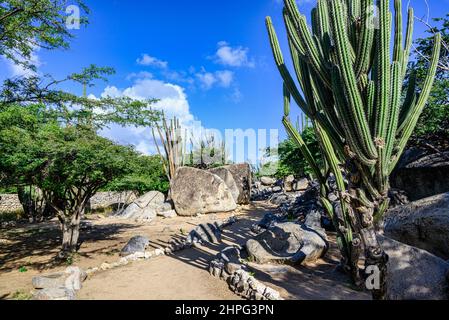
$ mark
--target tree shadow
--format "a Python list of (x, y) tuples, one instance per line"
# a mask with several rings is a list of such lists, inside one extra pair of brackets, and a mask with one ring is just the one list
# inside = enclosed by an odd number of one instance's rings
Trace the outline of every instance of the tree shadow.
[[(0, 232), (0, 236), (7, 239), (9, 243), (0, 245), (0, 272), (10, 272), (24, 266), (39, 270), (63, 266), (67, 262), (56, 258), (60, 250), (62, 239), (62, 234), (57, 223), (43, 223), (27, 228), (14, 229)], [(122, 224), (108, 224), (110, 225), (83, 226), (80, 232), (80, 248), (84, 243), (91, 242), (98, 242), (115, 240), (119, 239), (119, 234), (127, 230), (137, 228), (137, 226)], [(81, 250), (77, 254), (83, 257), (90, 258), (99, 252), (104, 251), (105, 248), (91, 250), (86, 252)], [(25, 260), (30, 257), (30, 261)]]

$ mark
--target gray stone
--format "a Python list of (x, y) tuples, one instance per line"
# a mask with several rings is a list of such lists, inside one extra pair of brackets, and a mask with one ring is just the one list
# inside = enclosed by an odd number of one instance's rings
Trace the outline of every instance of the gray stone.
[(156, 209), (150, 207), (146, 207), (146, 208), (140, 210), (140, 213), (134, 217), (133, 217), (136, 222), (149, 222), (153, 221), (157, 216), (157, 212)]
[(243, 205), (245, 204), (249, 204), (251, 199), (252, 174), (251, 166), (246, 163), (239, 164), (232, 164), (223, 167), (230, 171), (232, 175), (239, 190), (239, 195), (237, 200), (237, 204)]
[(430, 252), (435, 255), (444, 259), (449, 259), (449, 193), (446, 193), (421, 200), (397, 207), (389, 211), (386, 215), (384, 221), (384, 231), (386, 236), (401, 242)]
[(256, 262), (260, 264), (271, 263), (286, 263), (297, 264), (313, 262), (320, 258), (326, 253), (328, 246), (327, 239), (322, 235), (325, 235), (324, 230), (319, 231), (312, 229), (305, 225), (301, 225), (290, 222), (276, 223), (266, 231), (252, 239), (248, 240), (246, 246), (249, 256)]
[(272, 192), (277, 193), (282, 192), (282, 188), (280, 186), (276, 186), (272, 188)]
[(172, 204), (168, 202), (166, 202), (164, 203), (156, 209), (158, 215), (160, 215), (160, 213), (165, 212), (166, 212), (170, 211), (174, 209)]
[(36, 300), (75, 300), (76, 298), (75, 291), (63, 287), (61, 288), (48, 288), (40, 290), (39, 290), (33, 295), (33, 299)]
[(126, 245), (121, 251), (120, 256), (123, 256), (122, 257), (134, 254), (138, 252), (145, 252), (146, 247), (149, 245), (150, 241), (147, 237), (143, 236), (136, 236), (132, 238), (131, 238)]
[(177, 214), (175, 210), (168, 210), (170, 211), (160, 212), (158, 213), (158, 217), (159, 216), (169, 219), (177, 217)]
[(387, 271), (387, 281), (388, 285), (387, 294), (388, 299), (393, 300), (444, 300), (448, 299), (448, 281), (447, 276), (449, 269), (449, 264), (428, 252), (396, 241), (379, 235), (378, 238), (382, 246), (388, 255), (389, 259)]
[(294, 186), (295, 178), (292, 174), (284, 179), (284, 189), (286, 192), (290, 192), (294, 191)]
[(277, 180), (275, 178), (269, 177), (262, 177), (261, 176), (260, 181), (262, 184), (262, 185), (267, 186), (272, 186), (276, 184)]
[(65, 287), (70, 290), (78, 291), (81, 290), (82, 286), (82, 282), (86, 280), (87, 278), (87, 273), (78, 267), (69, 267), (65, 270), (65, 274), (69, 277), (67, 277), (65, 283)]
[(232, 194), (222, 179), (216, 175), (209, 172), (193, 168), (183, 167), (177, 170), (177, 174), (173, 181), (171, 188), (171, 196), (174, 203), (177, 214), (181, 216), (195, 216), (198, 214), (203, 214), (232, 211), (236, 209), (237, 205)]
[(240, 192), (235, 180), (234, 179), (233, 175), (231, 173), (227, 168), (223, 167), (218, 167), (220, 168), (213, 168), (208, 171), (220, 177), (225, 183), (232, 195), (236, 203), (238, 203)]
[(151, 191), (139, 198), (128, 206), (123, 212), (119, 214), (119, 217), (125, 219), (132, 219), (140, 221), (150, 221), (154, 219), (157, 214), (157, 210), (164, 207), (165, 198), (164, 194), (157, 191)]
[(67, 276), (68, 275), (63, 272), (59, 273), (56, 273), (45, 275), (36, 276), (32, 278), (32, 284), (33, 288), (37, 289), (56, 288), (64, 287)]
[(305, 178), (300, 180), (296, 182), (295, 182), (293, 187), (294, 191), (303, 191), (307, 190), (309, 186), (309, 182), (308, 179)]

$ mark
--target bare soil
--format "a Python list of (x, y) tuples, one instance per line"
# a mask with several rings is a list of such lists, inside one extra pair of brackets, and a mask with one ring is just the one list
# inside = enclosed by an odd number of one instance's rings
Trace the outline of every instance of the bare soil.
[[(249, 227), (267, 213), (276, 209), (265, 203), (255, 203), (236, 212), (206, 215), (199, 217), (179, 217), (172, 219), (159, 218), (150, 224), (138, 224), (112, 218), (90, 217), (84, 222), (79, 253), (73, 257), (73, 261), (58, 262), (54, 259), (59, 250), (61, 239), (58, 222), (54, 221), (7, 230), (0, 230), (0, 299), (12, 299), (19, 292), (26, 294), (32, 292), (31, 281), (32, 277), (39, 274), (62, 271), (71, 263), (84, 269), (98, 267), (104, 262), (112, 263), (118, 261), (120, 251), (130, 238), (136, 235), (144, 235), (150, 238), (152, 248), (164, 248), (170, 239), (184, 235), (201, 223), (222, 220), (234, 215), (240, 218), (238, 222), (223, 231), (223, 243), (219, 245), (209, 244), (199, 249), (192, 248), (175, 254), (133, 263), (123, 267), (98, 273), (87, 279), (78, 295), (78, 299), (101, 300), (234, 300), (240, 298), (229, 290), (226, 283), (209, 275), (207, 270), (209, 263), (219, 251), (229, 245), (238, 244), (243, 245), (252, 235)], [(367, 292), (359, 292), (352, 289), (346, 276), (334, 271), (338, 263), (338, 251), (330, 234), (331, 247), (325, 258), (313, 265), (296, 267), (267, 265), (263, 266), (250, 265), (257, 279), (280, 292), (284, 299), (306, 300), (311, 299), (371, 299)]]

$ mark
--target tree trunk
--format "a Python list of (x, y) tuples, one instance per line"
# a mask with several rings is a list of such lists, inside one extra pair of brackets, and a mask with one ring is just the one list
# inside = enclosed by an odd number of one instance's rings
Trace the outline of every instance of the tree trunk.
[[(357, 243), (359, 250), (359, 256), (350, 257), (354, 260), (351, 262), (359, 261), (360, 253), (364, 250), (365, 262), (365, 270), (366, 285), (368, 285), (370, 280), (374, 280), (374, 286), (367, 288), (372, 292), (374, 300), (385, 300), (387, 291), (386, 277), (388, 257), (377, 239), (376, 229), (375, 224), (376, 218), (381, 217), (388, 207), (389, 201), (387, 194), (385, 191), (379, 193), (378, 198), (375, 199), (369, 194), (367, 186), (364, 185), (361, 172), (353, 164), (349, 164), (349, 190), (347, 201), (349, 205), (349, 216), (354, 233), (354, 239), (359, 239)], [(370, 277), (378, 277), (375, 279)]]
[(80, 228), (80, 224), (84, 209), (80, 209), (70, 216), (64, 216), (61, 223), (62, 225), (63, 238), (62, 239), (62, 248), (60, 256), (65, 257), (68, 253), (72, 253), (77, 251), (78, 247), (79, 234)]

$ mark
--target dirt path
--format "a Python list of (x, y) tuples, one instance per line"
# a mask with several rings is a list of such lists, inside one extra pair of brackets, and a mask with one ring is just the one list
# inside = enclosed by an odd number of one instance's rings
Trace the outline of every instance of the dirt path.
[[(219, 245), (208, 244), (200, 249), (188, 249), (171, 256), (164, 256), (131, 264), (126, 266), (98, 273), (87, 280), (78, 295), (78, 299), (93, 300), (199, 300), (231, 300), (240, 298), (229, 290), (226, 283), (209, 275), (207, 268), (218, 252), (229, 245), (244, 244), (251, 236), (250, 227), (267, 213), (276, 210), (266, 203), (256, 203), (236, 213), (226, 213), (190, 218), (160, 219), (149, 225), (139, 225), (111, 219), (91, 219), (92, 226), (84, 230), (82, 246), (74, 264), (82, 268), (97, 267), (104, 262), (114, 262), (119, 259), (118, 252), (131, 237), (137, 235), (149, 236), (153, 248), (164, 247), (173, 236), (188, 232), (200, 223), (222, 220), (234, 215), (238, 216), (239, 222), (225, 229), (222, 236), (223, 243)], [(370, 299), (369, 294), (352, 290), (346, 277), (334, 271), (338, 261), (338, 251), (330, 234), (331, 247), (324, 260), (320, 260), (314, 265), (296, 267), (267, 265), (263, 266), (251, 265), (256, 278), (272, 288), (278, 290), (284, 299), (306, 300), (311, 299)], [(49, 224), (46, 230), (38, 232), (33, 229), (16, 230), (11, 234), (0, 233), (0, 237), (7, 241), (0, 250), (0, 298), (11, 298), (13, 293), (18, 290), (27, 292), (31, 290), (31, 277), (37, 274), (63, 270), (67, 265), (54, 265), (52, 260), (59, 247), (56, 226)], [(19, 273), (18, 267), (25, 264), (29, 270), (25, 273)]]

